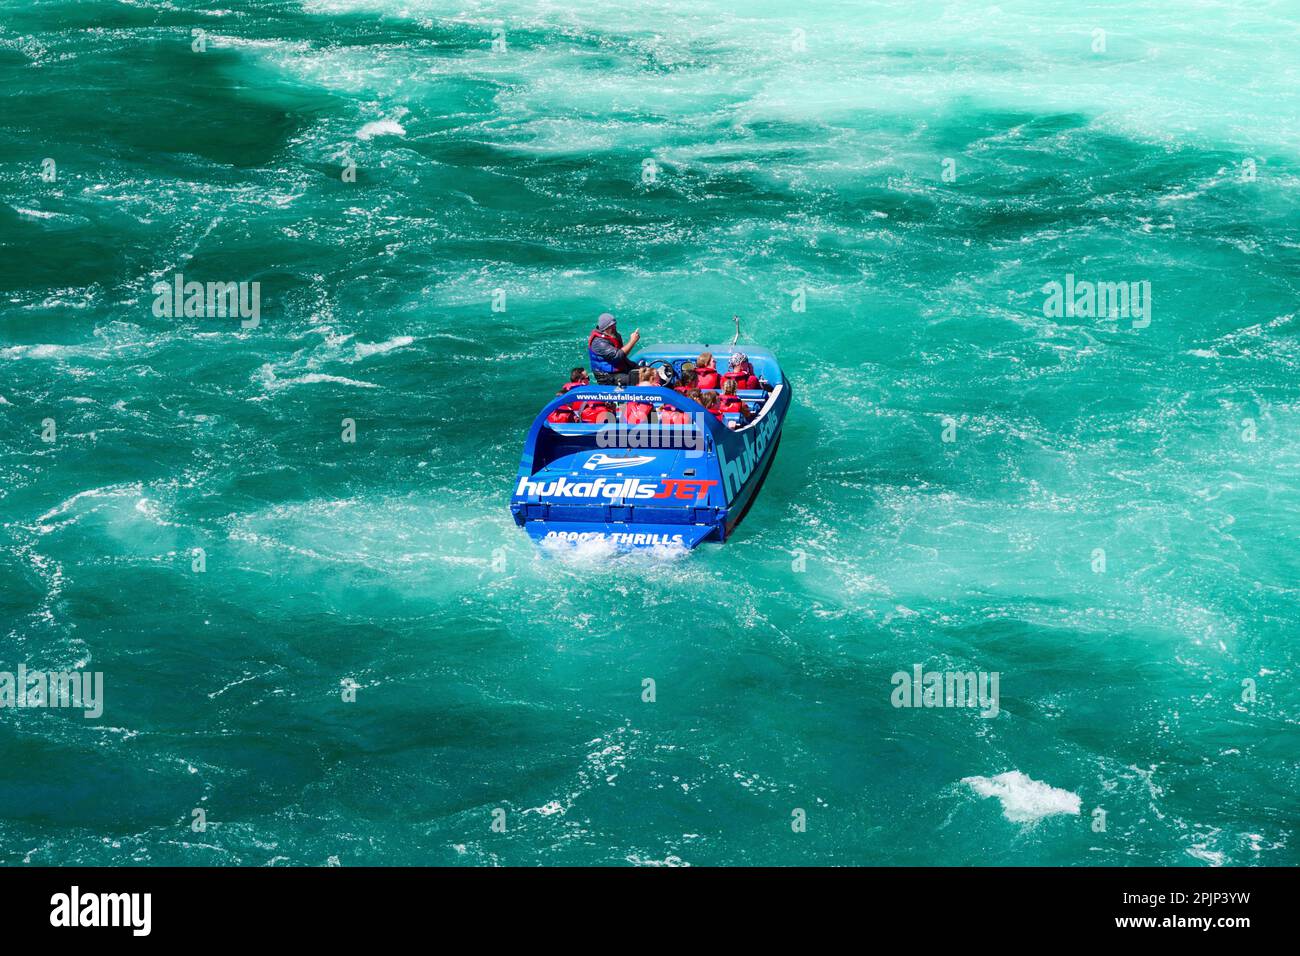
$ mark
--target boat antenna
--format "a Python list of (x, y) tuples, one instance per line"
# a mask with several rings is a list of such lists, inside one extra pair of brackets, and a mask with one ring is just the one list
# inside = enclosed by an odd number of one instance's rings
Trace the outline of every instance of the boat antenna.
[(740, 327), (738, 315), (733, 314), (733, 321), (735, 325), (735, 333), (731, 345), (734, 349), (738, 341), (740, 332)]

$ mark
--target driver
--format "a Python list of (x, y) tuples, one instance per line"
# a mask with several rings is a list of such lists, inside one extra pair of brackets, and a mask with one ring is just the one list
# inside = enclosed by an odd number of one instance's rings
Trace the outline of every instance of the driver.
[(591, 370), (597, 383), (603, 385), (634, 385), (634, 367), (627, 354), (639, 343), (639, 329), (634, 331), (625, 344), (617, 329), (615, 317), (609, 313), (604, 313), (599, 316), (595, 329), (589, 334), (588, 347)]

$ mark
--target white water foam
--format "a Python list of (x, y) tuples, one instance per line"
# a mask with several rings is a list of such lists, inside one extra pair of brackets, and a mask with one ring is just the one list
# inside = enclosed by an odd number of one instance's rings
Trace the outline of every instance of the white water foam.
[(267, 384), (268, 390), (278, 390), (295, 385), (328, 383), (368, 389), (381, 388), (377, 384), (345, 377), (320, 373), (309, 373), (294, 378), (284, 379), (278, 379), (272, 374)]
[(1073, 792), (1053, 787), (1043, 782), (1034, 780), (1018, 770), (1013, 770), (990, 778), (979, 776), (963, 778), (961, 782), (967, 784), (981, 797), (996, 797), (1002, 802), (1003, 814), (1010, 821), (1020, 823), (1032, 823), (1047, 816), (1062, 814), (1079, 815), (1081, 806), (1081, 798)]
[(390, 135), (404, 137), (406, 132), (403, 126), (394, 120), (385, 119), (366, 123), (356, 134), (357, 138), (363, 140), (369, 140), (378, 136)]
[(358, 359), (365, 358), (371, 355), (384, 353), (393, 349), (400, 348), (411, 345), (414, 341), (413, 336), (398, 336), (384, 342), (370, 344), (358, 342), (355, 346), (355, 352)]

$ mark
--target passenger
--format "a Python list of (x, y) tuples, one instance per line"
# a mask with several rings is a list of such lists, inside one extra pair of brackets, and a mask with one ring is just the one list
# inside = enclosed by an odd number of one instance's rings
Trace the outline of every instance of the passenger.
[(585, 402), (579, 413), (579, 420), (585, 423), (610, 423), (616, 421), (615, 407), (612, 403), (592, 402)]
[(674, 390), (687, 395), (692, 389), (697, 388), (696, 381), (697, 377), (693, 367), (688, 362), (682, 369), (679, 383)]
[(702, 394), (701, 404), (717, 418), (719, 422), (725, 422), (724, 414), (717, 391), (707, 391)]
[[(580, 367), (574, 367), (571, 371), (570, 376), (570, 380), (562, 386), (561, 393), (567, 392), (571, 389), (582, 386), (589, 385), (590, 383), (586, 370)], [(576, 402), (567, 407), (572, 409), (575, 415), (580, 415), (583, 409), (587, 403), (581, 402)]]
[[(547, 415), (547, 422), (569, 424), (578, 421), (573, 402), (568, 404), (559, 406)], [(557, 392), (557, 396), (561, 396), (565, 394), (567, 389), (563, 388)]]
[(566, 391), (575, 387), (589, 385), (590, 381), (586, 369), (579, 367), (575, 367), (571, 369), (570, 380), (562, 387), (562, 391)]
[(719, 406), (724, 414), (739, 414), (746, 423), (754, 417), (747, 403), (736, 394), (737, 388), (735, 380), (729, 379), (723, 382), (723, 391), (718, 400)]
[(687, 412), (676, 409), (674, 406), (665, 404), (661, 406), (659, 413), (659, 422), (662, 424), (690, 424), (690, 416)]
[(731, 355), (729, 371), (723, 375), (723, 379), (735, 381), (738, 389), (758, 389), (762, 387), (760, 381), (754, 373), (752, 365), (745, 354), (741, 352), (736, 352)]
[(721, 378), (715, 366), (712, 353), (705, 351), (700, 354), (695, 363), (695, 369), (698, 387), (707, 390), (717, 390), (721, 384)]
[(623, 410), (623, 420), (629, 425), (650, 423), (654, 408), (650, 403), (627, 402)]
[[(651, 422), (654, 409), (652, 404), (645, 402), (629, 401), (624, 405), (623, 414), (624, 420), (629, 424), (639, 424)], [(659, 383), (658, 370), (647, 367), (638, 370), (638, 379), (637, 386), (642, 387), (656, 387)]]
[(634, 382), (636, 370), (627, 355), (639, 342), (639, 329), (633, 332), (626, 344), (618, 332), (614, 315), (604, 312), (598, 319), (596, 327), (589, 335), (588, 341), (589, 361), (597, 384), (626, 386)]

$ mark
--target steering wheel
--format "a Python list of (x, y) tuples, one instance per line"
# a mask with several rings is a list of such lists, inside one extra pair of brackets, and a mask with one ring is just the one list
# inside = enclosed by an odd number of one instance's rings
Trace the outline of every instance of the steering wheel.
[(664, 370), (666, 377), (663, 382), (663, 386), (670, 388), (675, 386), (679, 378), (679, 374), (677, 369), (671, 361), (661, 359), (650, 362), (648, 367), (662, 369)]

